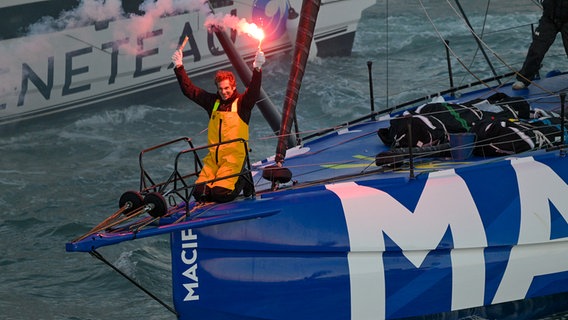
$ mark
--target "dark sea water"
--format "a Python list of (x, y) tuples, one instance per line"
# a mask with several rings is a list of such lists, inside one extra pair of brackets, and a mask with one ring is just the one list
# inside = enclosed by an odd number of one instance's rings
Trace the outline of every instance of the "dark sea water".
[[(124, 102), (88, 108), (0, 128), (0, 319), (175, 319), (172, 314), (102, 263), (87, 254), (65, 252), (65, 243), (86, 232), (117, 209), (119, 196), (125, 191), (139, 187), (138, 152), (144, 148), (182, 136), (190, 136), (197, 145), (205, 144), (207, 115), (181, 95), (178, 88), (174, 86), (163, 90), (141, 104)], [(463, 71), (466, 67), (487, 78), (491, 74), (464, 23), (446, 1), (423, 1), (428, 17), (418, 1), (379, 2), (363, 14), (351, 57), (316, 59), (309, 62), (298, 104), (299, 130), (306, 132), (348, 121), (368, 113), (370, 106), (367, 62), (371, 60), (376, 109), (386, 108), (448, 87), (446, 54), (438, 33), (447, 39), (462, 63), (453, 58), (456, 86), (474, 80)], [(510, 67), (520, 68), (530, 40), (530, 24), (538, 21), (541, 12), (532, 0), (493, 1), (469, 0), (462, 3), (475, 30), (480, 33), (485, 19), (484, 10), (489, 9), (483, 39), (492, 48), (487, 53), (499, 73)], [(102, 249), (108, 259), (159, 297), (171, 305), (169, 251), (169, 239), (164, 236)], [(277, 107), (281, 108), (289, 71), (289, 56), (269, 57), (264, 69), (263, 87)], [(259, 112), (255, 109), (251, 123), (252, 160), (260, 160), (274, 153), (276, 140)], [(568, 68), (559, 38), (544, 62), (543, 71)], [(210, 87), (211, 78), (195, 79), (201, 86)], [(166, 171), (171, 169), (169, 160), (165, 158)], [(554, 319), (568, 318), (561, 315)]]

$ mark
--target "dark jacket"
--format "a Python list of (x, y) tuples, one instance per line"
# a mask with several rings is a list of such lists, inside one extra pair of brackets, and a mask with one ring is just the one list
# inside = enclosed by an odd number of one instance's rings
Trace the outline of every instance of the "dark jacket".
[(245, 123), (249, 124), (252, 110), (260, 94), (261, 84), (261, 71), (253, 68), (253, 73), (251, 81), (249, 85), (243, 94), (238, 93), (236, 90), (232, 97), (225, 101), (222, 101), (220, 96), (217, 92), (213, 93), (208, 92), (194, 85), (188, 76), (183, 66), (174, 69), (177, 78), (181, 89), (184, 95), (206, 110), (210, 118), (216, 100), (219, 99), (221, 102), (218, 108), (219, 111), (230, 111), (233, 101), (237, 98), (239, 98), (238, 105), (238, 112), (239, 116)]
[(542, 0), (543, 8), (543, 16), (545, 16), (556, 23), (563, 23), (568, 22), (568, 0)]

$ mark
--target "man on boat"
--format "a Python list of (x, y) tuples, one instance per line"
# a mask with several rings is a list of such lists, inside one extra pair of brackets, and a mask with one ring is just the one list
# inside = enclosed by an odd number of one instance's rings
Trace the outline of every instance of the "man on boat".
[[(259, 50), (253, 63), (253, 73), (251, 82), (243, 94), (238, 92), (234, 74), (229, 71), (218, 71), (215, 77), (216, 93), (210, 93), (194, 85), (185, 71), (182, 60), (183, 54), (181, 50), (177, 49), (172, 56), (176, 76), (183, 94), (207, 111), (209, 116), (208, 133), (208, 144), (211, 145), (234, 139), (241, 138), (248, 142), (251, 112), (260, 94), (262, 76), (261, 67), (265, 60), (264, 53)], [(201, 201), (227, 202), (235, 199), (244, 187), (245, 195), (249, 194), (247, 180), (241, 176), (236, 176), (207, 183), (204, 182), (241, 173), (244, 167), (246, 154), (245, 145), (239, 142), (209, 147), (209, 152), (203, 160), (203, 167), (196, 182), (196, 186), (193, 192), (194, 199)]]
[(559, 31), (562, 35), (563, 45), (568, 56), (568, 0), (542, 0), (543, 9), (543, 13), (538, 26), (533, 34), (533, 39), (528, 51), (527, 55), (522, 68), (517, 75), (517, 80), (512, 87), (516, 91), (527, 87), (538, 73), (545, 55), (554, 42)]

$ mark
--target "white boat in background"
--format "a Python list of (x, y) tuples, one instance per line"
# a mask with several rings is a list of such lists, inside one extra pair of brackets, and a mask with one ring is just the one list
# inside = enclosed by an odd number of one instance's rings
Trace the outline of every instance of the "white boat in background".
[[(211, 10), (217, 15), (233, 15), (262, 27), (267, 35), (261, 49), (269, 56), (292, 50), (301, 0), (253, 0), (244, 1), (214, 0), (203, 3), (199, 0), (177, 1), (156, 1), (150, 4), (140, 0), (89, 1), (10, 0), (0, 3), (0, 125), (100, 103), (157, 88), (175, 82), (170, 58), (173, 51), (187, 34), (190, 40), (184, 51), (187, 70), (191, 77), (206, 74), (231, 65), (213, 33), (209, 33), (204, 23)], [(319, 57), (350, 55), (356, 30), (362, 11), (374, 4), (375, 0), (335, 0), (322, 2), (320, 13), (314, 36), (316, 53)], [(257, 40), (235, 31), (231, 37), (236, 47), (246, 60), (252, 59), (259, 45)]]

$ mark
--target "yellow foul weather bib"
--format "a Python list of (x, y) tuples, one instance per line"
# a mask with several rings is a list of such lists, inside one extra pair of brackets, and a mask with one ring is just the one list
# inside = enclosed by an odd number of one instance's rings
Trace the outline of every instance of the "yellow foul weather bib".
[[(197, 183), (240, 173), (242, 170), (246, 154), (244, 143), (239, 142), (235, 142), (218, 146), (210, 147), (209, 152), (206, 156), (203, 161), (204, 166), (196, 182)], [(216, 100), (208, 126), (208, 144), (210, 145), (219, 143), (225, 141), (241, 138), (248, 142), (249, 136), (249, 126), (239, 116), (237, 107), (238, 99), (235, 99), (231, 107), (231, 111), (222, 112), (217, 110), (220, 100)], [(238, 176), (207, 184), (211, 188), (216, 187), (222, 187), (234, 191)]]

